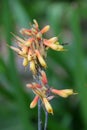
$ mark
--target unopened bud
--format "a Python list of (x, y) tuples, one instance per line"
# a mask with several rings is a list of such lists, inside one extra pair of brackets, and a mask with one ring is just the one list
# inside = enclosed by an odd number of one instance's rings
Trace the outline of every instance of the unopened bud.
[(50, 26), (48, 25), (46, 26), (40, 31), (42, 34), (47, 32), (50, 28)]

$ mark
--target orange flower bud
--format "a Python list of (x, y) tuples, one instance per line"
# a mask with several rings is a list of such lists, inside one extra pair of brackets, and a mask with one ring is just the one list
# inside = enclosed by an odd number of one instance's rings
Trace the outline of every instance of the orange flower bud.
[(46, 26), (40, 31), (42, 34), (47, 32), (50, 28), (50, 26), (48, 25)]
[(75, 93), (73, 91), (72, 89), (59, 90), (55, 89), (51, 89), (51, 92), (65, 98)]
[(46, 63), (42, 56), (40, 54), (38, 50), (35, 50), (36, 55), (41, 65), (45, 68), (47, 67)]
[(41, 76), (42, 82), (45, 84), (43, 85), (47, 84), (48, 81), (47, 80), (46, 73), (43, 71), (41, 71), (42, 78)]
[(39, 99), (39, 96), (35, 96), (35, 97), (31, 103), (30, 106), (30, 108), (34, 108), (36, 106)]
[(53, 113), (53, 111), (52, 107), (48, 101), (47, 98), (43, 98), (42, 101), (43, 99), (43, 103), (48, 113), (54, 114)]

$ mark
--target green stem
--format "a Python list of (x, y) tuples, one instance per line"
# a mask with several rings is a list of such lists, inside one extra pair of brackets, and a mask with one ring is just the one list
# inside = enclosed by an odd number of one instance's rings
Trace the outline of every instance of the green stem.
[(41, 113), (41, 100), (39, 98), (38, 105), (38, 130), (42, 130), (42, 126)]
[(48, 129), (47, 128), (48, 120), (48, 112), (46, 110), (45, 115), (45, 119), (44, 130)]

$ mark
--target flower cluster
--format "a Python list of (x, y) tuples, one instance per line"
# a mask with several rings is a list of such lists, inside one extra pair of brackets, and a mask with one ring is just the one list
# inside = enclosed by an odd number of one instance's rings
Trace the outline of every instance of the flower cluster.
[(43, 34), (47, 32), (49, 30), (50, 26), (48, 25), (44, 27), (44, 28), (40, 30), (39, 27), (39, 26), (36, 20), (33, 20), (34, 24), (32, 25), (31, 29), (21, 29), (20, 32), (24, 37), (24, 39), (21, 38), (13, 34), (15, 37), (17, 41), (18, 48), (11, 46), (9, 47), (18, 53), (18, 55), (20, 55), (23, 59), (23, 66), (27, 66), (28, 64), (30, 65), (30, 69), (33, 73), (34, 75), (37, 74), (38, 65), (44, 68), (48, 67), (47, 66), (45, 59), (46, 57), (46, 51), (49, 47), (50, 48), (57, 51), (62, 51), (64, 50), (62, 45), (59, 44), (58, 39), (59, 38), (55, 37), (49, 39), (45, 39), (43, 38)]
[(20, 31), (21, 33), (24, 37), (24, 39), (21, 38), (13, 34), (17, 41), (17, 43), (18, 47), (16, 47), (10, 46), (10, 48), (17, 52), (17, 54), (23, 58), (23, 65), (24, 67), (28, 65), (30, 69), (33, 74), (33, 75), (35, 82), (25, 85), (29, 88), (34, 92), (36, 96), (35, 97), (31, 103), (30, 106), (30, 108), (34, 108), (39, 100), (41, 100), (44, 107), (47, 112), (53, 114), (53, 109), (50, 103), (50, 100), (54, 98), (54, 94), (58, 95), (65, 98), (69, 96), (70, 95), (74, 94), (73, 89), (57, 90), (51, 87), (49, 87), (48, 82), (45, 71), (44, 70), (47, 66), (46, 61), (45, 61), (47, 53), (47, 49), (50, 48), (57, 51), (62, 51), (64, 50), (63, 46), (59, 44), (58, 39), (57, 37), (53, 37), (49, 39), (47, 39), (43, 38), (43, 34), (47, 32), (49, 30), (50, 26), (48, 25), (43, 28), (40, 31), (39, 26), (36, 20), (33, 20), (34, 23), (30, 29), (21, 29)]
[(46, 75), (46, 74), (42, 69), (41, 74), (39, 78), (42, 79), (40, 81), (42, 82), (40, 84), (38, 83), (33, 82), (32, 84), (27, 84), (26, 86), (31, 89), (32, 89), (32, 90), (35, 94), (36, 95), (32, 102), (31, 101), (30, 108), (34, 108), (37, 104), (38, 100), (41, 99), (42, 103), (45, 108), (47, 112), (53, 114), (53, 109), (49, 101), (55, 97), (55, 95), (58, 95), (65, 98), (69, 96), (70, 95), (75, 94), (72, 89), (70, 89), (58, 90), (48, 86), (48, 81)]

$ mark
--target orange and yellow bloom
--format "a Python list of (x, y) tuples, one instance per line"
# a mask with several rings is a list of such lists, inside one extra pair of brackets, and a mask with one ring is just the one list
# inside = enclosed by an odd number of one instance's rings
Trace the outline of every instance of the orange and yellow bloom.
[(30, 69), (34, 75), (37, 73), (37, 66), (39, 65), (43, 67), (44, 68), (48, 67), (47, 66), (47, 64), (45, 60), (46, 58), (46, 48), (50, 48), (54, 50), (61, 51), (63, 51), (63, 46), (59, 44), (58, 39), (59, 38), (55, 37), (49, 39), (45, 39), (43, 38), (43, 34), (47, 32), (48, 30), (49, 32), (50, 26), (48, 25), (44, 27), (44, 28), (40, 30), (39, 27), (39, 26), (36, 20), (33, 20), (34, 23), (30, 29), (24, 29), (24, 28), (20, 30), (20, 33), (25, 37), (24, 39), (17, 36), (13, 34), (14, 37), (16, 38), (18, 47), (17, 48), (12, 46), (9, 47), (14, 50), (19, 55), (23, 58), (23, 65), (24, 67), (28, 65), (28, 64), (30, 65)]
[(33, 74), (33, 75), (35, 82), (26, 85), (28, 88), (32, 90), (35, 95), (35, 97), (31, 103), (30, 106), (30, 108), (34, 108), (37, 104), (39, 99), (40, 101), (41, 99), (43, 106), (47, 112), (53, 114), (53, 109), (50, 103), (50, 99), (51, 100), (56, 96), (54, 95), (58, 95), (65, 98), (71, 95), (75, 94), (72, 89), (59, 90), (49, 87), (47, 77), (45, 71), (44, 71), (47, 67), (46, 59), (47, 53), (47, 49), (50, 48), (57, 51), (62, 51), (64, 50), (63, 45), (59, 44), (58, 38), (57, 37), (53, 37), (49, 39), (45, 39), (42, 35), (48, 31), (49, 31), (50, 27), (49, 25), (45, 26), (44, 28), (40, 30), (39, 27), (39, 26), (36, 20), (33, 20), (34, 23), (30, 29), (24, 29), (24, 28), (20, 30), (20, 32), (24, 37), (24, 39), (17, 36), (13, 34), (13, 35), (16, 39), (18, 47), (16, 47), (10, 46), (10, 48), (16, 52), (19, 56), (23, 58), (23, 62), (22, 64), (25, 68), (28, 64), (29, 66), (29, 68)]
[(43, 71), (41, 71), (40, 80), (41, 78), (41, 84), (37, 83), (35, 83), (35, 82), (31, 84), (27, 84), (27, 87), (31, 89), (35, 94), (36, 95), (32, 102), (31, 101), (30, 108), (34, 108), (36, 106), (39, 99), (42, 101), (43, 105), (47, 112), (53, 114), (53, 109), (50, 103), (50, 99), (51, 100), (56, 96), (54, 95), (58, 95), (64, 98), (68, 97), (69, 96), (75, 94), (72, 89), (69, 89), (59, 90), (49, 87), (45, 86), (48, 85), (47, 76), (46, 78), (46, 73)]

